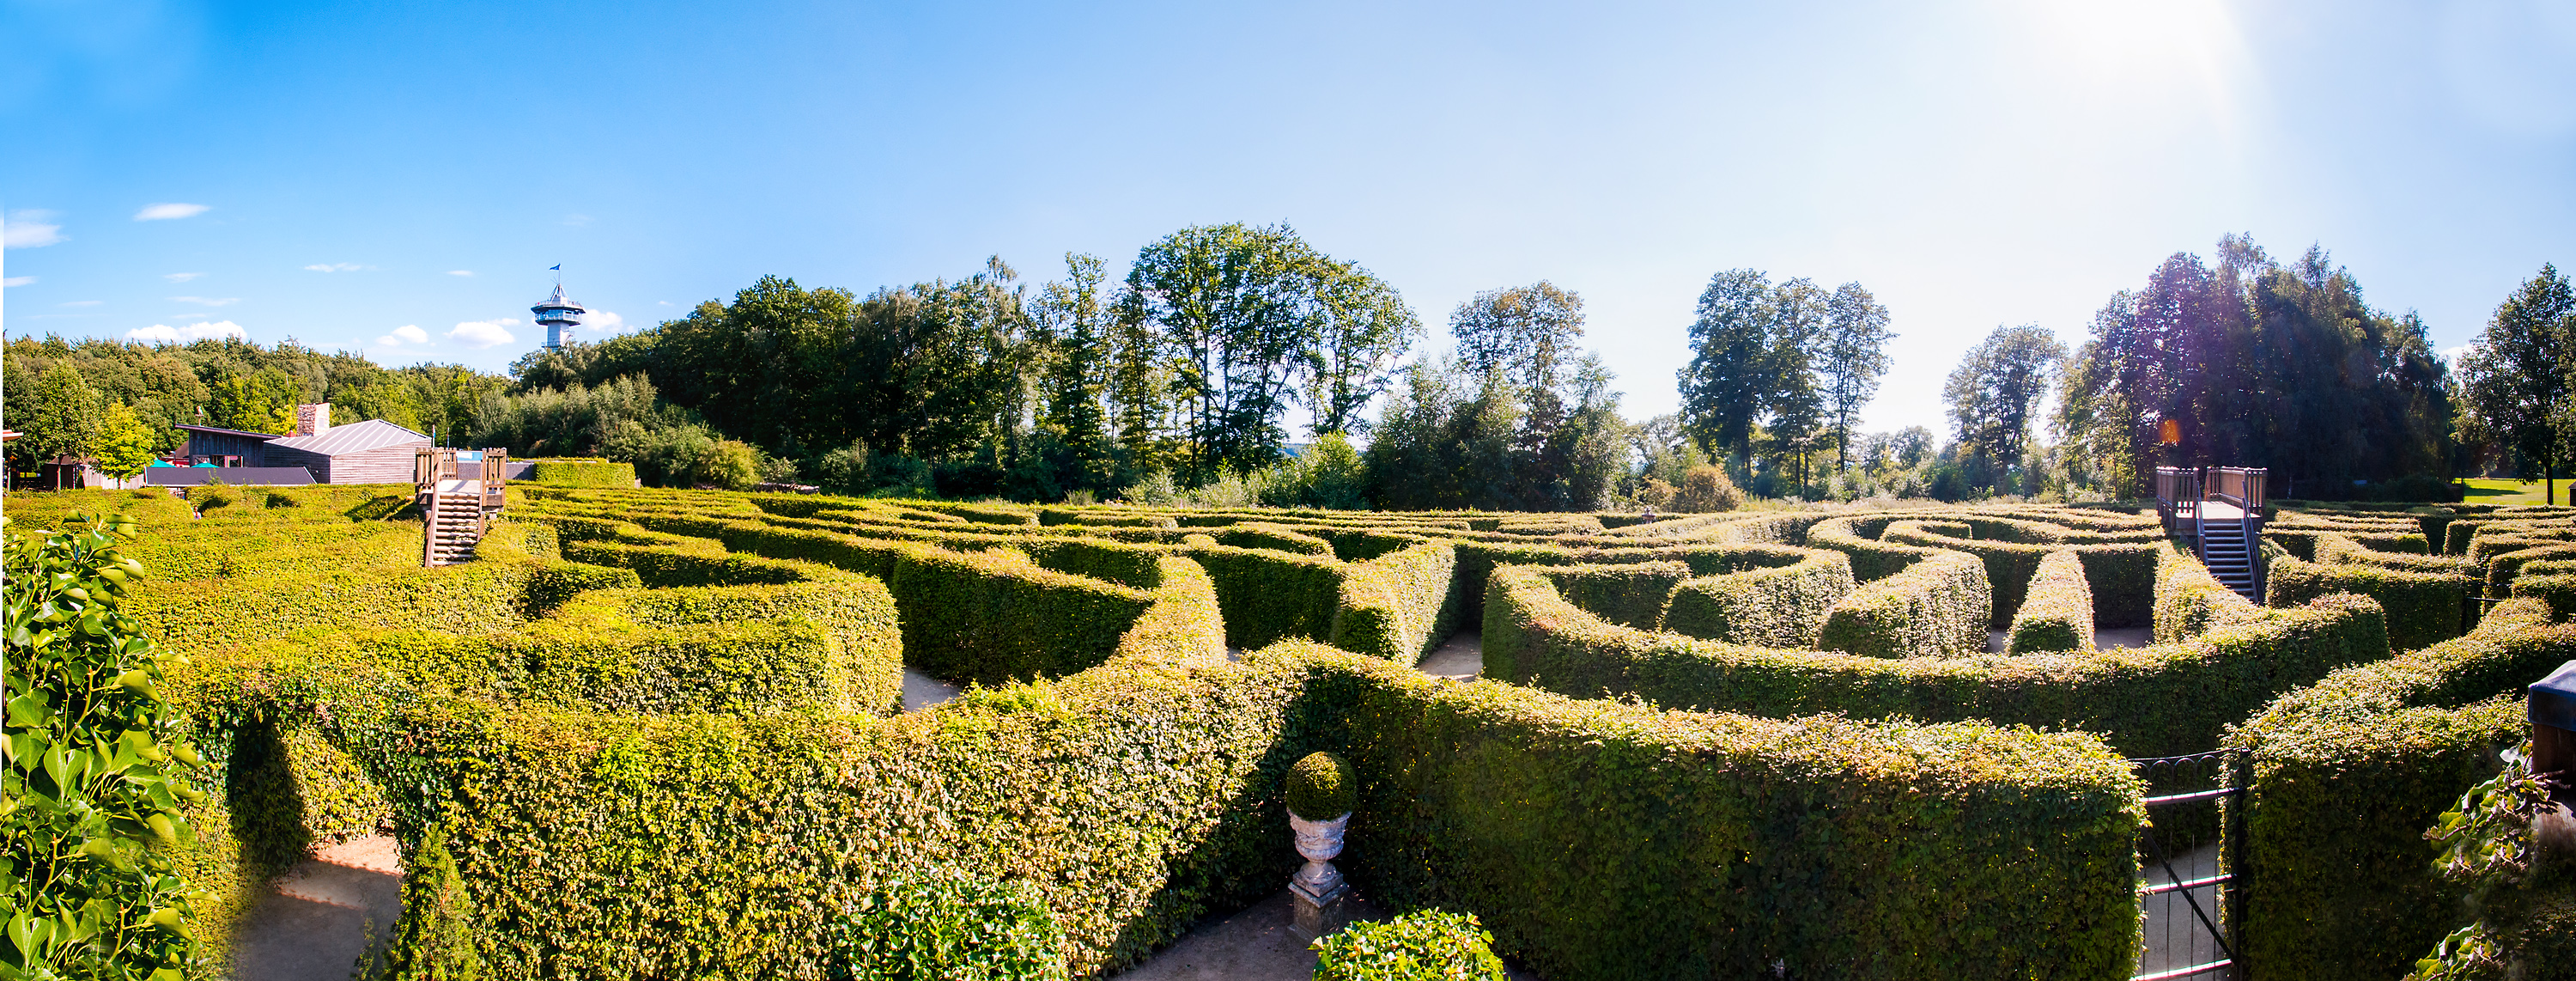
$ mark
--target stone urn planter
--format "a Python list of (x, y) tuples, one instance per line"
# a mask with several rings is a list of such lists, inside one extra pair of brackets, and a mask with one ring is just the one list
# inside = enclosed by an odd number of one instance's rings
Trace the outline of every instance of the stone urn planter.
[(1331, 934), (1348, 924), (1349, 885), (1331, 861), (1342, 852), (1349, 811), (1329, 820), (1311, 820), (1289, 813), (1297, 851), (1307, 861), (1289, 882), (1294, 910), (1294, 930), (1309, 941)]
[[(1292, 930), (1311, 942), (1347, 926), (1350, 888), (1331, 861), (1343, 852), (1345, 832), (1356, 800), (1356, 780), (1349, 763), (1332, 754), (1319, 751), (1299, 760), (1292, 768), (1285, 785), (1288, 812), (1296, 850), (1307, 861), (1289, 882), (1294, 910)], [(1315, 814), (1337, 815), (1323, 820), (1307, 816)]]

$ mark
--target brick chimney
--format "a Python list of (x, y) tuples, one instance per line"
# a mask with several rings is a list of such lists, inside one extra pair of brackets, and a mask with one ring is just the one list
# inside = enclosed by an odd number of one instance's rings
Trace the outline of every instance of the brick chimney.
[(297, 406), (297, 422), (295, 436), (316, 436), (327, 432), (331, 427), (329, 402), (316, 404), (301, 404)]

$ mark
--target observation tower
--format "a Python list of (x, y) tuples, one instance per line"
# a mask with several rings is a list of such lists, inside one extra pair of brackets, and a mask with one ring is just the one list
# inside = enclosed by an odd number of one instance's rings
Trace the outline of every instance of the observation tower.
[(531, 308), (535, 323), (546, 327), (546, 339), (543, 346), (548, 350), (559, 350), (571, 329), (579, 325), (579, 317), (587, 311), (576, 302), (566, 298), (559, 279), (550, 298)]

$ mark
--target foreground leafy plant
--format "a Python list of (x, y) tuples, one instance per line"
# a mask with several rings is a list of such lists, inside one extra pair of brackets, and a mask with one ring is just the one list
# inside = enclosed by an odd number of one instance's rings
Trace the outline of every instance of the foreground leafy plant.
[(1066, 977), (1062, 933), (1040, 895), (1024, 883), (995, 882), (943, 867), (883, 882), (836, 925), (843, 959), (835, 978), (850, 981), (1058, 981)]
[(1457, 914), (1434, 909), (1417, 911), (1382, 923), (1358, 923), (1312, 944), (1320, 956), (1314, 981), (1500, 981), (1507, 976), (1501, 961), (1489, 948), (1493, 938), (1472, 914)]
[(2426, 958), (2419, 960), (2406, 981), (2480, 981), (2510, 977), (2523, 889), (2534, 876), (2537, 854), (2532, 825), (2543, 809), (2551, 807), (2549, 780), (2530, 771), (2529, 742), (2520, 748), (2501, 751), (2506, 765), (2496, 777), (2468, 789), (2454, 811), (2445, 812), (2425, 836), (2441, 848), (2438, 866), (2444, 878), (2468, 886), (2467, 905), (2477, 919), (2444, 938)]
[(4, 535), (5, 554), (6, 772), (0, 791), (0, 838), (8, 843), (0, 864), (0, 979), (67, 977), (175, 981), (196, 955), (193, 905), (166, 852), (192, 836), (179, 805), (205, 797), (185, 781), (181, 768), (201, 763), (193, 749), (174, 735), (175, 715), (159, 691), (166, 655), (117, 606), (144, 570), (117, 547), (136, 530), (131, 518), (75, 514), (67, 531)]

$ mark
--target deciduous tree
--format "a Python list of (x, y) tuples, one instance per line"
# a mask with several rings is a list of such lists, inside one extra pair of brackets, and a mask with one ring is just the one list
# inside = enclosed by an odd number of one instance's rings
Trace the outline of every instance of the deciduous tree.
[(2544, 503), (2556, 503), (2554, 476), (2576, 429), (2576, 288), (2550, 264), (2524, 283), (2498, 307), (2487, 328), (2461, 360), (2462, 390), (2475, 426), (2496, 435), (2535, 463), (2544, 482)]

